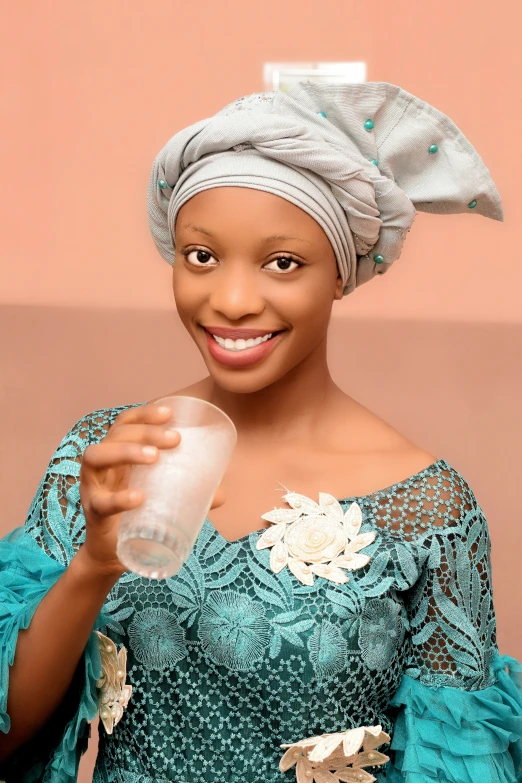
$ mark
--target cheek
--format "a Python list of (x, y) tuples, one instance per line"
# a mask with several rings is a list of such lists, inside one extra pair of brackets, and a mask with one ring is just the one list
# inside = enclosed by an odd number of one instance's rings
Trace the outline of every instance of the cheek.
[(191, 325), (198, 311), (199, 307), (197, 287), (190, 286), (187, 281), (186, 276), (173, 272), (172, 287), (175, 305), (178, 316), (186, 329), (191, 333)]
[(198, 305), (202, 295), (202, 286), (195, 284), (198, 281), (191, 280), (190, 275), (186, 275), (186, 271), (182, 266), (183, 258), (179, 263), (176, 258), (173, 268), (172, 287), (176, 306), (179, 312), (185, 311), (189, 312)]
[(308, 280), (301, 285), (292, 286), (288, 291), (283, 292), (277, 303), (273, 300), (275, 307), (284, 314), (289, 323), (304, 333), (312, 331), (323, 330), (327, 327), (330, 317), (333, 303), (334, 291), (331, 286), (324, 285), (324, 279)]

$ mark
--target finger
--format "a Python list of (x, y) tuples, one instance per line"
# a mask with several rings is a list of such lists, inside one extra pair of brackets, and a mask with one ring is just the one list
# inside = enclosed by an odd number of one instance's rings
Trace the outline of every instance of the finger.
[[(107, 434), (99, 443), (102, 444), (118, 441), (117, 442), (129, 441), (146, 445), (154, 445), (160, 448), (167, 448), (173, 445), (178, 445), (180, 437), (178, 431), (173, 429), (172, 425), (155, 424), (128, 423), (117, 427), (111, 427)], [(171, 433), (177, 433), (176, 437)]]
[(142, 504), (144, 499), (144, 493), (138, 490), (131, 490), (128, 489), (115, 492), (108, 492), (101, 490), (91, 493), (90, 500), (90, 511), (100, 517), (106, 517), (116, 515), (124, 511), (135, 508)]
[(85, 449), (82, 460), (88, 468), (97, 469), (121, 465), (154, 463), (158, 457), (159, 449), (167, 449), (176, 447), (182, 438), (177, 430), (163, 430), (153, 429), (147, 430), (145, 435), (142, 431), (135, 432), (133, 442), (129, 442), (105, 438), (99, 444), (91, 444)]
[[(131, 441), (137, 443), (155, 445), (159, 448), (164, 448), (179, 442), (179, 432), (172, 425), (156, 424), (127, 423), (116, 428), (111, 428), (99, 443)], [(172, 433), (178, 433), (175, 438)]]
[(143, 405), (126, 409), (120, 412), (115, 418), (111, 428), (122, 424), (135, 423), (163, 423), (168, 421), (172, 418), (173, 412), (169, 408), (168, 412), (162, 413), (160, 404), (156, 403), (148, 403)]

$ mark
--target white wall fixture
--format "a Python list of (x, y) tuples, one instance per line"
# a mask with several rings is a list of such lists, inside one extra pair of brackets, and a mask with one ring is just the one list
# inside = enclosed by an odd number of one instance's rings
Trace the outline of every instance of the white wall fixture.
[(265, 89), (269, 91), (274, 90), (288, 91), (296, 82), (306, 79), (331, 83), (360, 83), (366, 81), (366, 62), (333, 62), (301, 63), (264, 63), (264, 77)]

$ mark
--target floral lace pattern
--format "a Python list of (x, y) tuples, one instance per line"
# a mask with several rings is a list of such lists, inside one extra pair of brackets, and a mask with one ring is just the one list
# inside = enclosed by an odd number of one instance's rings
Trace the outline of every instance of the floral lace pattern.
[[(258, 548), (259, 532), (233, 543), (226, 540), (206, 521), (189, 558), (175, 577), (158, 582), (126, 572), (115, 585), (103, 606), (107, 624), (101, 629), (116, 645), (128, 648), (128, 682), (132, 684), (132, 697), (112, 733), (101, 732), (96, 778), (106, 783), (121, 781), (241, 781), (288, 782), (288, 773), (280, 772), (281, 744), (292, 744), (303, 738), (380, 725), (385, 733), (392, 737), (397, 712), (390, 704), (404, 673), (424, 684), (473, 691), (492, 685), (491, 661), (497, 649), (491, 585), (489, 534), (484, 516), (466, 481), (442, 459), (410, 478), (368, 496), (338, 500), (344, 518), (354, 502), (360, 510), (361, 522), (357, 536), (371, 533), (374, 539), (357, 554), (369, 560), (354, 570), (344, 569), (349, 581), (334, 581), (316, 573), (312, 584), (303, 582), (287, 566), (275, 573), (270, 560), (275, 545)], [(79, 475), (83, 450), (105, 436), (122, 407), (92, 412), (77, 422), (61, 441), (38, 488), (27, 517), (26, 528), (43, 550), (61, 564), (68, 564), (83, 541), (85, 524), (79, 496)], [(340, 545), (334, 535), (325, 564)], [(244, 753), (246, 737), (257, 753)], [(379, 766), (361, 771), (378, 776)], [(290, 540), (295, 554), (302, 542)]]
[(136, 659), (142, 663), (146, 669), (160, 671), (173, 666), (188, 654), (183, 631), (173, 614), (162, 608), (151, 607), (135, 614), (128, 630), (129, 639)]
[(198, 634), (202, 648), (216, 664), (224, 666), (230, 669), (247, 670), (253, 667), (262, 657), (270, 642), (270, 625), (262, 603), (230, 590), (222, 592), (213, 592), (208, 601), (202, 608)]

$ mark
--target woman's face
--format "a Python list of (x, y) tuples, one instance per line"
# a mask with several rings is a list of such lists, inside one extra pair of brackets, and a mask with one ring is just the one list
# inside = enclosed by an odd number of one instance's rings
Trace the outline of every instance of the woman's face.
[(219, 187), (200, 192), (183, 205), (177, 216), (175, 229), (176, 253), (173, 268), (173, 290), (180, 319), (195, 341), (215, 382), (224, 389), (234, 392), (255, 392), (276, 382), (314, 352), (319, 353), (324, 344), (333, 301), (342, 298), (342, 285), (332, 247), (320, 225), (305, 212), (286, 200), (270, 193), (242, 187)]

